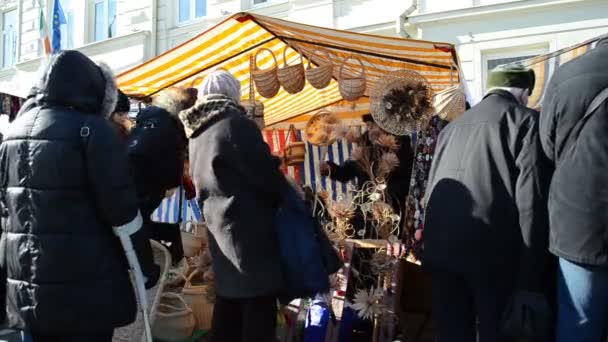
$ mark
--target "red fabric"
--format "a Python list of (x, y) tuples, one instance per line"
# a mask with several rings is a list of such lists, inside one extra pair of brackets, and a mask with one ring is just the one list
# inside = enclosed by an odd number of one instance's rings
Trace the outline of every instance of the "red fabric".
[(187, 200), (190, 200), (196, 197), (196, 191), (193, 183), (191, 178), (187, 176), (184, 176), (183, 181), (183, 185), (185, 192), (185, 196)]

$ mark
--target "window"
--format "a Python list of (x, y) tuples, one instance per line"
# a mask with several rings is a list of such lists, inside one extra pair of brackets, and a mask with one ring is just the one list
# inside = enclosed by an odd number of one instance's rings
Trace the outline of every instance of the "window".
[(116, 22), (117, 18), (116, 5), (116, 0), (95, 0), (93, 4), (94, 29), (93, 36), (93, 41), (100, 41), (106, 39), (111, 38), (116, 36)]
[(206, 0), (178, 0), (178, 23), (184, 23), (199, 18), (207, 16), (207, 5)]
[(5, 68), (12, 66), (16, 63), (17, 55), (17, 22), (18, 14), (16, 9), (11, 11), (5, 12), (2, 15), (2, 67)]
[(269, 2), (269, 0), (253, 0), (253, 5), (256, 6), (254, 5), (264, 4)]

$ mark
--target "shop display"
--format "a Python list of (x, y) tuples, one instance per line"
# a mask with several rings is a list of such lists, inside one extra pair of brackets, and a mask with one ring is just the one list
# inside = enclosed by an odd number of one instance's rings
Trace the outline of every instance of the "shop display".
[(308, 143), (317, 146), (327, 146), (332, 144), (336, 141), (336, 137), (332, 133), (335, 128), (340, 122), (336, 115), (329, 111), (325, 110), (321, 110), (314, 115), (306, 124), (305, 131)]
[(286, 91), (291, 94), (296, 94), (302, 91), (304, 87), (306, 82), (305, 75), (304, 63), (302, 55), (298, 54), (300, 59), (299, 63), (293, 65), (289, 65), (287, 59), (287, 51), (289, 48), (287, 45), (283, 50), (283, 60), (284, 66), (277, 71), (277, 76), (280, 83), (283, 88)]
[[(317, 49), (314, 50), (309, 58), (308, 66), (305, 73), (306, 77), (310, 85), (317, 89), (323, 89), (327, 87), (330, 83), (332, 79), (333, 73), (333, 64), (330, 53), (323, 50)], [(311, 64), (315, 59), (316, 55), (321, 55), (323, 54), (327, 55), (327, 59), (317, 58), (317, 67), (313, 68)]]
[[(451, 121), (453, 120), (465, 112), (466, 106), (466, 97), (464, 87), (464, 80), (457, 67), (452, 65), (450, 79), (450, 86), (447, 88), (435, 94), (433, 98), (433, 105), (435, 109), (435, 113), (443, 120)], [(454, 78), (458, 76), (456, 80)]]
[[(365, 67), (363, 63), (360, 58), (354, 55), (350, 55), (343, 61), (340, 67), (338, 75), (338, 80), (340, 93), (343, 99), (350, 101), (355, 101), (364, 96), (366, 88), (366, 80)], [(360, 65), (361, 69), (359, 75), (352, 76), (346, 76), (344, 73), (344, 69), (346, 65), (349, 60), (354, 60)]]
[(424, 129), (418, 134), (416, 151), (410, 186), (410, 192), (407, 201), (403, 238), (406, 249), (405, 253), (412, 256), (416, 259), (419, 259), (422, 246), (421, 238), (424, 227), (424, 204), (425, 192), (435, 150), (436, 143), (440, 132), (446, 126), (448, 122), (434, 115)]
[[(255, 53), (252, 75), (257, 91), (262, 97), (271, 98), (275, 96), (280, 91), (280, 85), (278, 77), (278, 63), (276, 57), (272, 51), (272, 50), (265, 48), (261, 48)], [(259, 69), (257, 65), (259, 56), (261, 52), (267, 52), (271, 56), (274, 63), (273, 66), (268, 69)]]
[(431, 100), (433, 95), (432, 88), (424, 77), (417, 72), (406, 70), (399, 70), (388, 73), (376, 86), (373, 90), (370, 99), (370, 110), (375, 122), (385, 131), (398, 136), (402, 136), (411, 134), (417, 131), (422, 123), (427, 122), (434, 111)]

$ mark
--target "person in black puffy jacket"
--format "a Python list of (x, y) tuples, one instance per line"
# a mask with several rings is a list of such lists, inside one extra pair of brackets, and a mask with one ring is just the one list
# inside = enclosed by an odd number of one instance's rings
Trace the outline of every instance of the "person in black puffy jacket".
[(182, 123), (177, 116), (179, 112), (194, 105), (197, 95), (196, 88), (175, 88), (167, 89), (154, 98), (152, 105), (137, 115), (135, 127), (129, 132), (127, 139), (129, 158), (132, 172), (136, 181), (136, 187), (145, 227), (143, 234), (155, 240), (160, 241), (171, 242), (169, 249), (174, 263), (178, 263), (183, 257), (183, 252), (179, 222), (176, 224), (152, 222), (151, 216), (169, 192), (182, 185), (187, 146), (187, 140)]
[[(32, 88), (26, 103), (10, 127), (0, 147), (0, 188), (4, 221), (0, 246), (0, 269), (5, 275), (8, 326), (15, 329), (27, 330), (35, 341), (111, 341), (114, 329), (135, 321), (136, 301), (128, 271), (128, 264), (122, 246), (112, 229), (140, 227), (142, 221), (124, 147), (108, 119), (115, 106), (117, 91), (113, 75), (106, 65), (97, 65), (78, 51), (64, 51), (51, 57), (36, 86)], [(158, 268), (143, 263), (142, 267), (151, 287), (158, 278)]]

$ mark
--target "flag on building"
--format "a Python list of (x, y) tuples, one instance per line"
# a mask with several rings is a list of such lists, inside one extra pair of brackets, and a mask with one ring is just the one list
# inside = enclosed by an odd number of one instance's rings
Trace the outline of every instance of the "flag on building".
[(38, 2), (40, 11), (39, 28), (40, 33), (40, 37), (45, 55), (47, 55), (51, 54), (51, 44), (47, 26), (46, 23), (44, 12), (44, 8), (45, 8), (39, 0)]
[(61, 25), (67, 24), (67, 21), (59, 0), (54, 0), (53, 13), (53, 18), (52, 29), (53, 33), (52, 40), (52, 52), (55, 53), (61, 51)]

